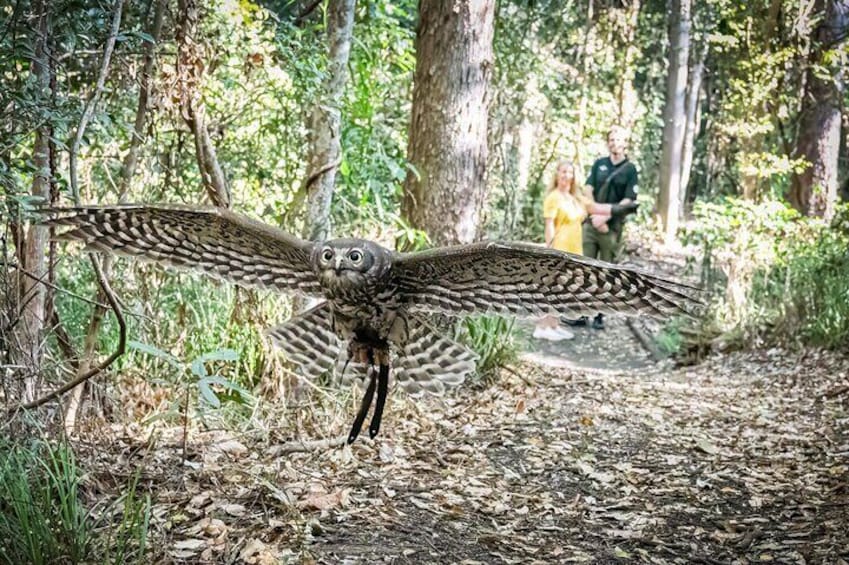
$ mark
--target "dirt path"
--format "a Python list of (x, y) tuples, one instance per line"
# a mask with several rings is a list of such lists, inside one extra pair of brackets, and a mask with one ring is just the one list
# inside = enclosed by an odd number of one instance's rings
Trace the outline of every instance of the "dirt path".
[(308, 549), (320, 562), (493, 563), (611, 562), (630, 559), (662, 563), (716, 563), (774, 561), (784, 563), (835, 563), (849, 559), (849, 414), (846, 394), (829, 398), (847, 379), (845, 360), (832, 367), (816, 366), (817, 359), (807, 360), (805, 371), (776, 353), (775, 358), (718, 360), (692, 371), (614, 373), (557, 371), (545, 376), (528, 369), (528, 383), (514, 376), (492, 390), (447, 406), (434, 424), (442, 431), (415, 438), (397, 437), (391, 443), (407, 452), (403, 460), (383, 463), (368, 445), (356, 449), (363, 457), (348, 485), (350, 507), (330, 517), (328, 528), (309, 542)]
[[(711, 359), (696, 369), (615, 371), (521, 366), (488, 388), (466, 389), (449, 398), (413, 401), (395, 394), (385, 421), (385, 433), (375, 441), (361, 440), (352, 447), (283, 454), (272, 430), (266, 439), (226, 438), (220, 432), (195, 436), (188, 465), (181, 465), (179, 449), (158, 448), (144, 462), (143, 482), (154, 498), (152, 530), (158, 538), (156, 562), (206, 563), (567, 563), (571, 562), (732, 563), (845, 563), (849, 556), (849, 357), (814, 353), (802, 358), (775, 351), (758, 357), (741, 355)], [(103, 479), (142, 457), (138, 448), (128, 448), (119, 456), (103, 452)], [(348, 413), (341, 409), (335, 432), (344, 430)]]

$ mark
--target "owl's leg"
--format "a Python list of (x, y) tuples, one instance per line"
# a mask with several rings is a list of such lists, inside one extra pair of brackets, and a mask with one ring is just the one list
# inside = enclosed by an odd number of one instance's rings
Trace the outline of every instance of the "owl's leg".
[[(377, 394), (375, 408), (369, 428), (369, 435), (373, 439), (379, 432), (388, 392), (390, 369), (390, 355), (388, 344), (382, 340), (377, 343), (355, 340), (351, 340), (348, 347), (349, 359), (369, 365), (369, 382), (358, 413), (353, 424), (348, 440), (349, 444), (353, 442), (359, 434), (372, 401), (376, 388)], [(380, 369), (374, 368), (376, 363)]]
[(348, 437), (347, 443), (352, 444), (356, 439), (360, 432), (374, 395), (376, 384), (375, 371), (372, 365), (369, 369), (369, 383), (367, 387), (361, 403), (360, 409), (355, 419)]
[(380, 363), (379, 368), (377, 390), (377, 398), (374, 413), (370, 423), (369, 434), (372, 439), (378, 435), (382, 417), (388, 393), (388, 388), (390, 369), (389, 363)]

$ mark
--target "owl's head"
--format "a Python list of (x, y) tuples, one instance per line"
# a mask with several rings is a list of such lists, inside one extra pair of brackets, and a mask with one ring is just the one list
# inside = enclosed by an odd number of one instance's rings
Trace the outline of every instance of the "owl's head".
[(330, 290), (359, 288), (364, 285), (374, 285), (380, 282), (391, 266), (391, 251), (377, 244), (367, 240), (353, 239), (337, 239), (328, 241), (316, 246), (312, 253), (312, 263), (323, 286)]

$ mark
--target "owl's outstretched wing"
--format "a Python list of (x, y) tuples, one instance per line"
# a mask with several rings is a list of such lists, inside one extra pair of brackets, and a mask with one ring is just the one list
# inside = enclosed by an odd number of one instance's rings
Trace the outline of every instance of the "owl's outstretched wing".
[(279, 326), (269, 329), (266, 333), (274, 345), (283, 351), (288, 359), (298, 366), (302, 375), (311, 379), (315, 379), (326, 373), (332, 373), (341, 360), (345, 345), (332, 330), (332, 316), (328, 302), (323, 302), (294, 317)]
[(280, 291), (308, 295), (320, 295), (321, 289), (318, 279), (310, 266), (310, 254), (314, 245), (267, 225), (224, 209), (175, 206), (122, 205), (116, 206), (47, 209), (45, 224), (51, 226), (71, 226), (68, 230), (57, 235), (56, 239), (81, 241), (89, 248), (182, 268), (192, 269), (245, 286), (269, 288)]
[(482, 243), (434, 249), (422, 252), (396, 255), (393, 262), (393, 276), (411, 311), (428, 311), (457, 316), (488, 312), (526, 317), (552, 313), (571, 316), (581, 313), (608, 312), (643, 312), (650, 315), (691, 314), (698, 305), (697, 288), (662, 278), (643, 271), (619, 266), (531, 244), (494, 242)]

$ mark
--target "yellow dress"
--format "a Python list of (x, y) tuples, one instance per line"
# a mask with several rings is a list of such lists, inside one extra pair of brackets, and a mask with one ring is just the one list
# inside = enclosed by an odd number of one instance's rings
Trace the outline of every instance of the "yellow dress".
[(587, 214), (586, 207), (576, 198), (572, 195), (556, 189), (550, 192), (544, 201), (543, 210), (544, 218), (554, 220), (555, 233), (552, 248), (577, 254), (582, 254), (582, 223)]

